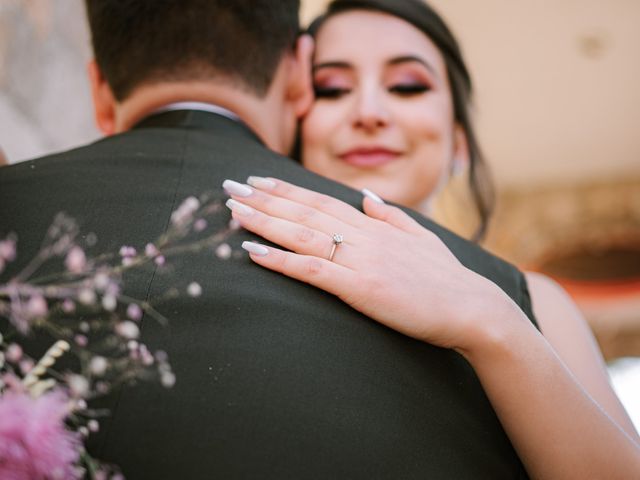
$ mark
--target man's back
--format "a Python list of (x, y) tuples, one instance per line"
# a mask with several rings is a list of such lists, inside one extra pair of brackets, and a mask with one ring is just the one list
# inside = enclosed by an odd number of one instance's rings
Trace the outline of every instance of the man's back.
[[(128, 277), (127, 292), (141, 299), (155, 299), (170, 288), (196, 281), (203, 286), (202, 296), (195, 299), (184, 296), (166, 302), (160, 310), (171, 320), (167, 328), (146, 317), (142, 323), (142, 340), (153, 347), (166, 350), (178, 379), (171, 390), (145, 383), (123, 390), (109, 399), (111, 414), (92, 446), (93, 454), (120, 465), (129, 478), (452, 478), (521, 478), (525, 473), (470, 366), (456, 353), (422, 344), (379, 325), (321, 291), (256, 266), (245, 257), (220, 260), (211, 250), (174, 258), (168, 272)], [(242, 124), (205, 112), (169, 112), (150, 119), (129, 133), (112, 137), (82, 149), (0, 170), (0, 237), (15, 229), (19, 236), (20, 260), (27, 261), (37, 250), (42, 236), (56, 212), (64, 211), (80, 221), (82, 233), (95, 232), (98, 237), (97, 251), (115, 251), (123, 244), (142, 246), (166, 230), (171, 213), (185, 197), (211, 190), (224, 199), (219, 186), (226, 177), (242, 181), (249, 175), (274, 176), (339, 197), (357, 206), (360, 195), (303, 170), (298, 164), (269, 152)], [(525, 288), (515, 270), (447, 232), (436, 230), (465, 264), (495, 280), (531, 316)], [(239, 231), (228, 239), (234, 249), (252, 235)], [(223, 229), (230, 216), (222, 212), (210, 228)]]

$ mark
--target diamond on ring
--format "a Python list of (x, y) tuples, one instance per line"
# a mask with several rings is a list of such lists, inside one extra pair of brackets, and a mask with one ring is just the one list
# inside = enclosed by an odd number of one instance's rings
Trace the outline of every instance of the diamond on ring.
[(332, 246), (330, 254), (328, 260), (332, 261), (336, 250), (339, 245), (343, 243), (344, 239), (343, 235), (338, 233), (334, 233), (333, 235), (332, 233)]

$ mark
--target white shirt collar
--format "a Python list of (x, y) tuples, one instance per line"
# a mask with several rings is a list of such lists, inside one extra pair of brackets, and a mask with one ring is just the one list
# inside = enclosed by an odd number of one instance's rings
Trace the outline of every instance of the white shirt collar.
[(227, 109), (214, 104), (199, 102), (175, 102), (161, 107), (153, 112), (152, 114), (156, 114), (169, 111), (182, 110), (194, 110), (212, 112), (226, 117), (235, 121), (241, 121), (238, 115)]

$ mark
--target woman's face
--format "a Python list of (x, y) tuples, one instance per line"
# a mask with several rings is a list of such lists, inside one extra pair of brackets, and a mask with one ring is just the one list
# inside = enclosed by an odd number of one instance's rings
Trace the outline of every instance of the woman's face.
[(444, 60), (434, 43), (418, 29), (396, 17), (378, 12), (352, 11), (333, 16), (323, 25), (317, 37), (313, 77), (316, 100), (302, 124), (302, 158), (304, 166), (312, 171), (358, 189), (368, 188), (386, 199), (411, 207), (420, 207), (448, 175), (451, 160), (456, 153), (456, 147), (463, 147), (463, 137), (454, 126), (452, 99)]

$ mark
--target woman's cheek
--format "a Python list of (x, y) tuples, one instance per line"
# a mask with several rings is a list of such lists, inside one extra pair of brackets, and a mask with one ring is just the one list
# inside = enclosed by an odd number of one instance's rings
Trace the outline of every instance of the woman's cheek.
[(302, 140), (304, 148), (315, 153), (322, 147), (327, 148), (331, 143), (344, 120), (339, 114), (336, 108), (327, 108), (321, 104), (316, 103), (304, 120), (302, 124)]

